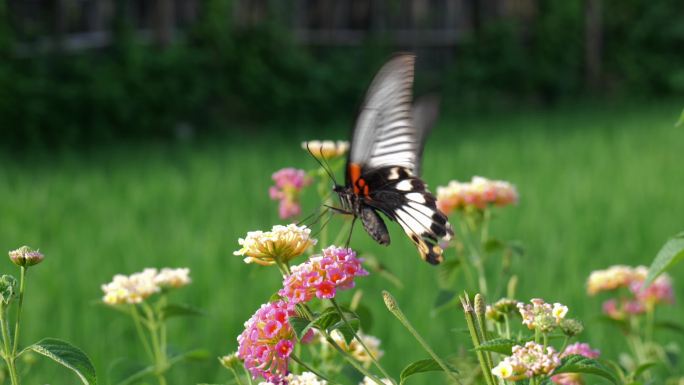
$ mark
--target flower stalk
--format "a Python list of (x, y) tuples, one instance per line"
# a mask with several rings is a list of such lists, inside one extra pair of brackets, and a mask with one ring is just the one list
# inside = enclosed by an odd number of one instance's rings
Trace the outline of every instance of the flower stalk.
[(460, 380), (447, 365), (433, 350), (412, 325), (401, 309), (393, 296), (387, 291), (383, 291), (382, 293), (385, 304), (388, 309), (400, 322), (413, 336), (423, 348), (452, 380), (457, 384), (461, 384)]
[(459, 298), (463, 307), (465, 318), (471, 338), (482, 372), (483, 377), (488, 385), (495, 385), (495, 383), (491, 373), (491, 365), (485, 353), (479, 349), (482, 342), (484, 342), (483, 333), (480, 329), (478, 323), (479, 323), (478, 318), (479, 318), (474, 309), (466, 292), (464, 295)]

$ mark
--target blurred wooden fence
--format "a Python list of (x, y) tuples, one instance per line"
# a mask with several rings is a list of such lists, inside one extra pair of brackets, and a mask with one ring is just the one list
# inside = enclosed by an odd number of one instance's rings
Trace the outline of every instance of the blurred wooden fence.
[[(399, 46), (424, 47), (452, 47), (458, 45), (464, 33), (477, 31), (485, 20), (502, 17), (529, 18), (535, 13), (535, 0), (294, 0), (232, 0), (232, 23), (236, 28), (247, 27), (275, 19), (291, 30), (297, 41), (305, 45), (360, 45), (369, 38), (380, 37)], [(126, 19), (135, 29), (141, 38), (164, 45), (171, 41), (201, 16), (204, 0), (7, 0), (10, 20), (25, 48), (31, 51), (51, 49), (79, 50), (105, 47), (112, 43), (112, 26), (117, 12), (123, 12)]]

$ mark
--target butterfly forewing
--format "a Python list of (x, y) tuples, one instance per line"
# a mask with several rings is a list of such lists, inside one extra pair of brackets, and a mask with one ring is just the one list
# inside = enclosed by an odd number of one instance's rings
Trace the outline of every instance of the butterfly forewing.
[(425, 137), (436, 116), (436, 105), (431, 101), (425, 104), (417, 103), (415, 111), (411, 103), (415, 59), (413, 55), (398, 55), (384, 65), (371, 83), (354, 129), (346, 173), (346, 186), (338, 192), (346, 208), (362, 221), (364, 227), (374, 240), (382, 244), (389, 244), (389, 235), (379, 212), (398, 223), (416, 246), (422, 258), (433, 264), (439, 264), (443, 259), (440, 241), (450, 239), (453, 233), (445, 215), (436, 208), (435, 199), (419, 176), (421, 156)]

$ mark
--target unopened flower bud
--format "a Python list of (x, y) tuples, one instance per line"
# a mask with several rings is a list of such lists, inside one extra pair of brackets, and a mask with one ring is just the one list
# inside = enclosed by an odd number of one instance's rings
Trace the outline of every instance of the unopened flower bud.
[(218, 358), (218, 359), (222, 366), (223, 366), (228, 369), (230, 369), (240, 362), (240, 360), (238, 357), (236, 352), (232, 353)]
[(518, 311), (517, 305), (518, 301), (514, 300), (515, 299), (502, 298), (492, 305), (495, 310), (501, 313), (506, 314), (512, 314)]
[(574, 319), (563, 319), (560, 323), (560, 327), (564, 334), (571, 337), (578, 335), (583, 331), (584, 327), (581, 321)]
[(386, 291), (382, 291), (383, 300), (384, 300), (386, 306), (390, 312), (396, 312), (399, 308), (394, 297), (388, 292)]
[(30, 266), (35, 265), (43, 261), (44, 255), (37, 250), (33, 250), (27, 246), (23, 246), (15, 250), (9, 252), (9, 257), (13, 263), (19, 266)]
[(486, 310), (486, 305), (484, 299), (482, 295), (478, 293), (478, 294), (475, 295), (474, 302), (475, 310), (476, 314), (480, 315), (484, 315)]
[(0, 300), (3, 304), (8, 305), (12, 300), (16, 294), (16, 290), (17, 282), (13, 276), (9, 275), (2, 275), (0, 278)]

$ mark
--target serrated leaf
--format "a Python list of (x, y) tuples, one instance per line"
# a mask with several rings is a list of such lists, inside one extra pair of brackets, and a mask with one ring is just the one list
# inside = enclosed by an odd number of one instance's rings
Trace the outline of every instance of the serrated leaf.
[[(428, 372), (439, 371), (443, 371), (443, 369), (433, 358), (416, 361), (406, 366), (402, 371), (400, 375), (400, 385), (403, 385), (407, 378), (416, 374)], [(449, 370), (455, 373), (459, 373), (456, 369), (448, 365)]]
[(647, 288), (659, 275), (668, 270), (674, 265), (684, 259), (684, 232), (681, 232), (668, 240), (660, 250), (656, 256), (649, 269), (647, 277), (642, 286), (642, 289)]
[(308, 331), (314, 326), (314, 322), (302, 317), (289, 317), (288, 321), (292, 327), (298, 339), (301, 340)]
[(328, 332), (333, 332), (331, 331), (338, 330), (342, 335), (346, 343), (349, 344), (354, 338), (355, 333), (359, 330), (360, 323), (358, 319), (347, 319), (347, 321), (342, 320), (328, 328)]
[(204, 315), (204, 312), (201, 310), (192, 306), (183, 304), (168, 304), (162, 308), (162, 319), (168, 319), (173, 317), (192, 316), (199, 316)]
[(290, 317), (288, 320), (293, 329), (294, 330), (298, 340), (301, 340), (308, 331), (313, 325), (313, 323), (307, 319), (299, 317)]
[(26, 348), (47, 357), (73, 371), (74, 371), (84, 384), (89, 385), (96, 385), (97, 383), (95, 368), (87, 355), (83, 351), (76, 347), (65, 341), (53, 338), (45, 338)]
[(487, 341), (486, 341), (479, 346), (476, 350), (485, 351), (489, 351), (499, 353), (506, 355), (511, 355), (513, 346), (518, 345), (516, 341), (508, 339), (502, 338), (499, 338)]
[(317, 327), (321, 329), (326, 330), (331, 326), (335, 324), (341, 320), (339, 314), (334, 308), (331, 307), (326, 309), (319, 315), (314, 319), (314, 322)]
[(433, 309), (437, 309), (447, 305), (455, 301), (457, 297), (457, 293), (453, 291), (447, 290), (440, 290), (437, 295), (437, 296), (433, 305)]
[(553, 374), (568, 373), (582, 373), (596, 375), (606, 379), (617, 385), (619, 381), (612, 372), (599, 361), (580, 355), (571, 355), (562, 359), (561, 364), (554, 370)]

